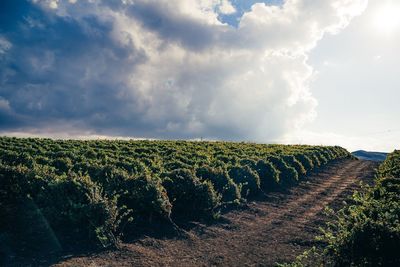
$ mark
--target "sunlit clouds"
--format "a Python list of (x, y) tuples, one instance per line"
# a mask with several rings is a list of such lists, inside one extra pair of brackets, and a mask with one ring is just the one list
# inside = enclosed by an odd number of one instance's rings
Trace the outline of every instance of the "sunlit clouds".
[[(297, 131), (315, 119), (318, 100), (314, 97), (310, 87), (317, 71), (308, 61), (310, 53), (326, 35), (338, 34), (349, 25), (354, 17), (362, 14), (368, 2), (363, 0), (308, 1), (296, 0), (255, 3), (243, 12), (237, 1), (218, 0), (132, 1), (75, 1), (35, 0), (17, 4), (13, 1), (6, 1), (2, 10), (0, 41), (0, 98), (3, 104), (0, 108), (1, 133), (25, 132), (53, 136), (59, 133), (86, 133), (90, 135), (158, 138), (201, 138), (268, 142), (280, 140), (289, 133)], [(236, 13), (238, 24), (230, 24), (221, 17)]]

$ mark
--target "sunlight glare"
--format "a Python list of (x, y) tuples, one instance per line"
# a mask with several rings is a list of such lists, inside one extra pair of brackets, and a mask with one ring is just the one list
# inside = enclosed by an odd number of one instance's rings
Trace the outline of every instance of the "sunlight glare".
[(392, 34), (397, 30), (400, 28), (400, 6), (391, 4), (392, 5), (387, 5), (378, 10), (375, 17), (374, 22), (375, 28), (379, 31), (386, 34)]

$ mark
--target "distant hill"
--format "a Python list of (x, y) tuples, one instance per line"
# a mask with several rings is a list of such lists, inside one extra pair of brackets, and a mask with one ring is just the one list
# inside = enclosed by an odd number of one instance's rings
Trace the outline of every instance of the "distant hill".
[(372, 152), (361, 150), (356, 151), (352, 152), (352, 155), (358, 158), (363, 160), (380, 161), (384, 161), (386, 158), (388, 154), (389, 153), (379, 152)]

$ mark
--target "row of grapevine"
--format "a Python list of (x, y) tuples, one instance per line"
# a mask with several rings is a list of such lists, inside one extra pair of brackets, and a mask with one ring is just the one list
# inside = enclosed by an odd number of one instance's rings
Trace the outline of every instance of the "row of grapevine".
[(0, 137), (0, 218), (4, 218), (0, 223), (0, 229), (10, 232), (23, 220), (17, 216), (16, 210), (34, 206), (36, 210), (56, 238), (57, 244), (64, 248), (79, 242), (107, 246), (114, 244), (120, 234), (133, 233), (138, 225), (152, 225), (156, 223), (164, 223), (172, 225), (176, 222), (211, 219), (216, 217), (223, 206), (240, 204), (250, 198), (294, 185), (309, 172), (333, 160), (351, 156), (345, 149), (338, 147), (331, 147), (296, 145), (269, 145), (245, 143), (217, 142), (161, 141), (116, 141), (96, 140), (86, 141), (39, 139), (31, 138), (25, 139)]
[(345, 207), (339, 213), (336, 221), (330, 224), (328, 228), (324, 230), (324, 235), (320, 238), (328, 244), (323, 256), (333, 266), (400, 266), (400, 257), (399, 253), (400, 243), (400, 151), (397, 150), (388, 155), (387, 159), (379, 166), (375, 185), (371, 187), (367, 187), (364, 192), (354, 194), (353, 199), (353, 204)]

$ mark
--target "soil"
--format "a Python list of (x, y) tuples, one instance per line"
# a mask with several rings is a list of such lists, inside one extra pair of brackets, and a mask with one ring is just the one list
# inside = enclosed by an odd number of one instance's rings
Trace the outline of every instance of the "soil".
[(324, 209), (329, 206), (335, 210), (341, 208), (352, 193), (359, 188), (359, 181), (371, 183), (377, 163), (371, 161), (355, 160), (342, 160), (330, 164), (307, 177), (297, 185), (285, 192), (276, 192), (268, 193), (267, 199), (249, 202), (245, 209), (229, 211), (221, 215), (221, 219), (216, 223), (209, 225), (198, 223), (193, 223), (186, 237), (172, 237), (164, 238), (142, 237), (133, 242), (121, 244), (120, 249), (73, 257), (63, 259), (54, 265), (62, 267), (69, 266), (273, 266), (277, 263), (290, 262), (305, 250), (314, 246), (320, 247), (324, 245), (315, 241), (315, 237), (320, 233), (319, 228), (330, 218), (324, 213)]

